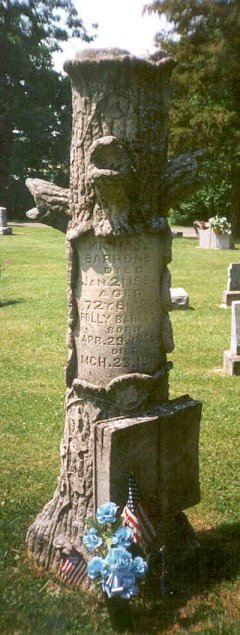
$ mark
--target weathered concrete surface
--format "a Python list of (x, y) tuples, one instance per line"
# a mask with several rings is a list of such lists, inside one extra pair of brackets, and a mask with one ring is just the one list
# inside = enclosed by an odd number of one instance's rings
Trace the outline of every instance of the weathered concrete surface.
[(232, 242), (230, 234), (224, 234), (216, 233), (213, 229), (209, 228), (211, 229), (199, 230), (199, 247), (207, 249), (232, 249)]
[(95, 508), (107, 500), (114, 500), (121, 508), (127, 500), (128, 482), (128, 475), (133, 471), (141, 492), (143, 500), (147, 501), (150, 509), (157, 522), (166, 514), (175, 514), (198, 503), (200, 499), (198, 455), (199, 429), (201, 410), (201, 404), (188, 397), (177, 400), (173, 400), (142, 417), (123, 417), (100, 422), (95, 427), (96, 450), (95, 473)]
[(238, 302), (233, 302), (232, 305), (232, 310), (231, 331), (231, 351), (236, 355), (240, 355), (240, 301)]
[(231, 346), (230, 350), (224, 351), (224, 370), (227, 374), (234, 375), (240, 375), (240, 300), (238, 303), (237, 301), (232, 303), (231, 331)]
[(12, 234), (12, 228), (8, 226), (7, 219), (7, 209), (3, 207), (0, 207), (0, 235), (8, 235)]
[[(94, 513), (94, 486), (103, 478), (100, 471), (95, 472), (95, 431), (101, 421), (121, 417), (143, 417), (168, 401), (168, 373), (171, 365), (166, 354), (173, 349), (172, 329), (168, 314), (170, 303), (170, 274), (167, 266), (171, 259), (171, 233), (166, 219), (167, 203), (173, 194), (183, 196), (184, 182), (198, 181), (196, 158), (184, 157), (182, 170), (178, 160), (170, 164), (167, 159), (169, 81), (174, 62), (168, 58), (157, 63), (138, 59), (123, 51), (105, 50), (83, 52), (65, 66), (72, 79), (73, 99), (73, 119), (69, 210), (70, 216), (66, 236), (69, 284), (68, 295), (68, 325), (67, 340), (69, 355), (66, 370), (66, 415), (64, 435), (61, 445), (61, 472), (53, 499), (45, 506), (28, 531), (29, 552), (37, 563), (46, 568), (58, 569), (62, 553), (68, 553), (73, 547), (83, 553), (82, 539), (86, 526), (86, 518)], [(183, 433), (185, 425), (192, 439), (197, 439), (197, 426), (191, 426), (187, 415), (185, 423), (171, 425), (171, 415), (162, 434), (169, 430), (168, 451), (159, 454), (166, 501), (174, 484), (171, 469), (176, 454), (174, 436), (181, 456), (187, 443), (187, 434)], [(183, 501), (176, 493), (173, 509), (182, 509)], [(192, 503), (197, 500), (195, 479), (193, 484)], [(149, 457), (146, 453), (144, 470), (148, 473)], [(192, 481), (186, 471), (186, 486)], [(196, 468), (196, 454), (190, 453)], [(139, 443), (136, 435), (135, 455)]]
[(74, 329), (77, 354), (78, 377), (97, 384), (106, 384), (113, 378), (127, 373), (138, 372), (153, 374), (166, 362), (166, 352), (173, 351), (173, 343), (171, 325), (164, 306), (164, 301), (160, 283), (166, 264), (165, 246), (163, 235), (157, 234), (144, 234), (114, 238), (101, 237), (97, 240), (89, 235), (77, 242), (80, 276), (76, 292), (79, 318)]
[(231, 263), (228, 268), (227, 285), (227, 290), (230, 291), (240, 291), (240, 263)]
[(171, 299), (171, 305), (170, 310), (185, 310), (189, 309), (189, 296), (186, 291), (182, 288), (172, 288), (170, 289)]
[(236, 291), (229, 291), (225, 290), (223, 291), (222, 300), (222, 307), (225, 308), (232, 306), (232, 303), (236, 301), (240, 301), (240, 290)]
[(231, 350), (228, 350), (224, 351), (224, 362), (223, 367), (225, 372), (229, 375), (235, 375), (239, 376), (240, 374), (240, 355), (235, 355)]
[(240, 301), (240, 263), (231, 263), (228, 268), (227, 273), (227, 290), (223, 290), (222, 303), (222, 307), (225, 308), (231, 306), (234, 301)]
[(62, 188), (54, 184), (44, 180), (35, 178), (26, 178), (26, 184), (34, 199), (36, 206), (27, 212), (26, 215), (30, 220), (40, 221), (44, 224), (49, 225), (65, 233), (66, 232), (68, 223), (70, 219), (69, 200), (69, 189)]

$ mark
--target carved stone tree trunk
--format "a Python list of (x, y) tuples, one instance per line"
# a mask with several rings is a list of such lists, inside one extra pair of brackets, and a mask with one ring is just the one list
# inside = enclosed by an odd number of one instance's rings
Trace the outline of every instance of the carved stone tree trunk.
[[(172, 331), (168, 313), (170, 302), (170, 276), (167, 265), (171, 259), (171, 234), (166, 219), (166, 198), (171, 196), (163, 184), (167, 164), (168, 86), (174, 62), (167, 58), (157, 64), (135, 58), (122, 50), (85, 51), (64, 66), (71, 77), (73, 93), (73, 122), (71, 156), (70, 201), (71, 220), (67, 232), (67, 249), (69, 266), (68, 317), (68, 335), (69, 357), (66, 369), (66, 418), (64, 435), (61, 445), (61, 471), (54, 497), (46, 506), (29, 529), (27, 538), (29, 550), (36, 562), (46, 568), (58, 569), (62, 553), (75, 549), (82, 551), (82, 537), (86, 528), (86, 517), (92, 516), (101, 496), (99, 489), (102, 477), (96, 464), (96, 437), (101, 421), (126, 416), (139, 417), (168, 401), (168, 365), (165, 354), (173, 349)], [(163, 504), (156, 490), (152, 495), (153, 506), (160, 515)], [(145, 468), (150, 459), (146, 455)]]

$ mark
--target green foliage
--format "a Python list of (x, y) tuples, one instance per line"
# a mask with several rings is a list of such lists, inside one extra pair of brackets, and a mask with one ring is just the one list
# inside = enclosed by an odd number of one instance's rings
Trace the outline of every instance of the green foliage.
[[(174, 71), (170, 118), (170, 149), (173, 154), (198, 147), (208, 148), (208, 156), (203, 168), (206, 178), (206, 190), (208, 191), (209, 183), (216, 193), (222, 191), (223, 197), (219, 203), (222, 211), (225, 204), (225, 195), (228, 191), (228, 209), (231, 203), (231, 215), (235, 234), (240, 234), (240, 115), (239, 102), (240, 80), (239, 66), (240, 52), (240, 16), (238, 0), (223, 0), (219, 1), (205, 0), (194, 0), (190, 2), (179, 0), (158, 0), (148, 5), (148, 11), (166, 15), (171, 25), (171, 31), (157, 34), (156, 43), (177, 59), (178, 65)], [(196, 195), (192, 200), (192, 204), (197, 207), (200, 198)], [(209, 210), (208, 216), (218, 211), (216, 208)], [(222, 183), (226, 184), (227, 189), (222, 189)], [(188, 220), (193, 220), (191, 214)]]
[(71, 121), (71, 103), (70, 84), (67, 78), (60, 76), (53, 68), (51, 54), (60, 48), (60, 44), (72, 35), (90, 41), (72, 1), (58, 0), (31, 0), (31, 2), (18, 0), (3, 0), (0, 7), (0, 135), (1, 145), (0, 168), (0, 204), (7, 207), (10, 214), (16, 217), (34, 204), (25, 186), (25, 179), (29, 176), (50, 179), (63, 186), (68, 186), (68, 171)]
[(169, 219), (172, 224), (185, 226), (192, 225), (195, 220), (202, 220), (207, 221), (211, 215), (219, 214), (221, 216), (226, 215), (230, 218), (230, 195), (231, 187), (228, 181), (223, 180), (218, 185), (214, 183), (210, 183), (183, 202), (176, 208), (169, 211)]
[[(63, 368), (66, 360), (65, 335), (67, 319), (66, 294), (66, 266), (64, 252), (64, 235), (48, 227), (14, 227), (14, 235), (1, 237), (1, 261), (6, 263), (0, 281), (1, 352), (0, 363), (1, 379), (0, 412), (1, 457), (0, 461), (1, 513), (0, 528), (2, 549), (0, 553), (1, 589), (0, 631), (2, 635), (94, 635), (111, 635), (113, 631), (103, 601), (66, 586), (52, 575), (33, 569), (27, 558), (25, 539), (27, 529), (53, 493), (59, 473), (59, 446), (64, 424), (64, 393)], [(190, 310), (171, 313), (176, 350), (170, 356), (175, 363), (170, 375), (171, 399), (186, 393), (203, 401), (200, 442), (200, 478), (202, 494), (202, 502), (188, 513), (200, 543), (198, 567), (190, 562), (186, 568), (178, 570), (165, 596), (148, 589), (133, 605), (135, 633), (179, 633), (220, 634), (239, 635), (239, 414), (239, 377), (223, 376), (222, 371), (223, 351), (229, 347), (231, 312), (219, 308), (222, 292), (226, 284), (228, 262), (239, 262), (240, 244), (232, 252), (196, 249), (197, 241), (193, 239), (175, 239), (173, 243), (172, 282), (173, 287), (185, 286), (190, 298)]]
[(106, 547), (110, 548), (112, 543), (112, 537), (115, 532), (123, 525), (123, 520), (120, 514), (113, 523), (106, 525), (101, 524), (96, 518), (87, 518), (86, 521), (89, 527), (97, 530), (104, 543), (98, 551), (102, 556), (106, 556), (107, 552)]
[[(97, 518), (90, 518), (90, 517), (86, 519), (88, 526), (96, 529), (99, 531), (103, 531), (103, 525), (98, 522)], [(118, 517), (115, 521), (111, 526), (107, 532), (106, 530), (106, 535), (111, 536), (112, 534), (112, 530), (116, 531), (117, 529), (121, 527), (123, 523), (122, 518), (123, 517), (119, 516)]]

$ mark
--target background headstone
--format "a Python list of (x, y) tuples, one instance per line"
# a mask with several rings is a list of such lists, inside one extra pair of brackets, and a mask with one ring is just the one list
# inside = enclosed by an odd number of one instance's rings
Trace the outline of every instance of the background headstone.
[(189, 296), (186, 291), (182, 288), (172, 288), (170, 289), (171, 299), (171, 305), (170, 310), (187, 310), (189, 307)]
[(232, 312), (231, 333), (231, 350), (234, 354), (239, 355), (240, 355), (240, 301), (238, 302), (233, 302), (232, 307)]
[(231, 306), (233, 301), (240, 301), (240, 263), (231, 263), (228, 268), (227, 277), (227, 290), (223, 290), (222, 304), (223, 308)]
[(231, 263), (228, 268), (227, 289), (229, 291), (240, 291), (240, 263)]
[(12, 234), (12, 228), (10, 227), (8, 227), (7, 220), (7, 209), (3, 207), (0, 207), (0, 235), (8, 235)]
[(207, 249), (228, 249), (232, 248), (232, 240), (230, 235), (226, 233), (225, 234), (217, 233), (212, 229), (199, 229), (199, 247)]
[(232, 304), (231, 334), (231, 346), (230, 350), (224, 351), (224, 369), (227, 374), (234, 375), (240, 375), (240, 301), (234, 301)]

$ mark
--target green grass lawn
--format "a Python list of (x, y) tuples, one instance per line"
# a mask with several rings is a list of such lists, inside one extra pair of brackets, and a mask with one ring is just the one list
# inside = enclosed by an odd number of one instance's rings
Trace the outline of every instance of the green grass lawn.
[[(25, 540), (27, 528), (46, 502), (52, 497), (59, 471), (59, 444), (63, 429), (65, 388), (63, 374), (67, 353), (65, 342), (66, 322), (66, 267), (63, 235), (49, 227), (14, 227), (13, 236), (0, 236), (0, 260), (3, 272), (0, 280), (1, 360), (1, 386), (0, 405), (1, 427), (1, 588), (0, 633), (15, 635), (81, 635), (96, 633), (103, 635), (113, 633), (105, 606), (77, 590), (70, 590), (52, 576), (35, 570), (27, 560)], [(190, 311), (172, 313), (175, 344), (175, 351), (170, 357), (175, 364), (170, 376), (171, 398), (188, 392), (192, 397), (204, 401), (201, 427), (200, 458), (202, 501), (197, 507), (189, 511), (188, 516), (196, 531), (201, 546), (198, 571), (176, 572), (176, 583), (166, 596), (151, 597), (146, 594), (134, 603), (133, 614), (135, 633), (146, 635), (153, 633), (169, 635), (177, 633), (240, 635), (240, 621), (239, 574), (240, 570), (239, 465), (240, 377), (225, 376), (222, 372), (224, 350), (229, 348), (231, 311), (219, 308), (222, 292), (226, 287), (227, 267), (230, 262), (240, 262), (240, 245), (233, 251), (199, 250), (195, 239), (177, 239), (173, 240), (172, 286), (185, 288), (190, 297)]]

